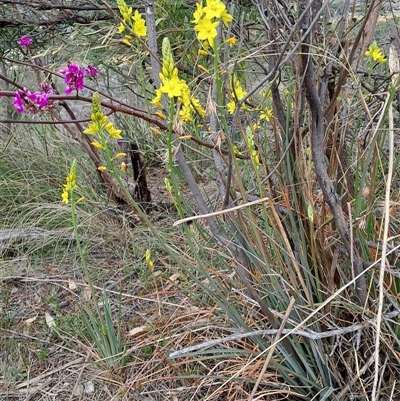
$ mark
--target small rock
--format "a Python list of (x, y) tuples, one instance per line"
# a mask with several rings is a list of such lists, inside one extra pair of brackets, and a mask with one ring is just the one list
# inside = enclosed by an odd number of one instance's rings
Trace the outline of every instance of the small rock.
[(88, 381), (85, 386), (85, 390), (83, 391), (87, 394), (90, 394), (94, 392), (94, 385), (92, 381)]

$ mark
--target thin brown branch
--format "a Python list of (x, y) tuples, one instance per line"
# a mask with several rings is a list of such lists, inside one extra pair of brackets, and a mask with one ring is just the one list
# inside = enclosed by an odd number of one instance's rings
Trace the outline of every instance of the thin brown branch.
[[(363, 270), (363, 264), (357, 250), (354, 245), (350, 240), (350, 229), (343, 212), (339, 196), (331, 183), (327, 170), (324, 153), (324, 137), (325, 129), (322, 103), (317, 91), (313, 60), (310, 49), (311, 39), (311, 35), (307, 35), (304, 39), (301, 48), (303, 74), (307, 100), (309, 104), (311, 116), (311, 146), (312, 154), (316, 176), (326, 201), (333, 215), (340, 236), (344, 244), (349, 257), (352, 255), (354, 263), (354, 274), (359, 277), (356, 282), (356, 292), (361, 306), (366, 305), (368, 293), (365, 278), (362, 274)], [(308, 18), (305, 16), (302, 27), (304, 31), (308, 29)], [(303, 9), (306, 3), (302, 1)]]

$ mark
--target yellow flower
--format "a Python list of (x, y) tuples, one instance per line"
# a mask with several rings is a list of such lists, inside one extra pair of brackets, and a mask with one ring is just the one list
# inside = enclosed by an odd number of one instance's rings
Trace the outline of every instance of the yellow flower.
[(91, 143), (93, 146), (99, 150), (103, 150), (104, 148), (104, 146), (97, 140), (93, 140)]
[(219, 22), (218, 21), (214, 22), (209, 18), (202, 18), (196, 26), (195, 24), (194, 30), (198, 32), (198, 39), (203, 41), (207, 40), (210, 45), (213, 46), (214, 42), (215, 37), (216, 39), (217, 33), (217, 29), (216, 29), (219, 24)]
[(121, 33), (124, 32), (125, 28), (125, 25), (121, 22), (117, 30), (119, 32), (117, 33)]
[(264, 111), (260, 114), (260, 119), (262, 119), (268, 122), (269, 122), (272, 116), (273, 112), (271, 108), (267, 107), (266, 107)]
[(244, 90), (243, 89), (239, 81), (235, 76), (233, 79), (233, 83), (234, 85), (232, 89), (232, 93), (233, 92), (232, 96), (239, 100), (246, 96), (247, 94), (248, 93)]
[(182, 106), (180, 112), (179, 110), (179, 114), (181, 118), (184, 122), (187, 122), (192, 121), (191, 112), (191, 111), (190, 107), (186, 106)]
[(233, 19), (232, 15), (231, 15), (227, 12), (226, 7), (222, 13), (221, 13), (220, 17), (223, 22), (225, 26), (228, 26), (229, 24)]
[(192, 96), (190, 100), (192, 108), (201, 116), (205, 116), (206, 112), (202, 107), (199, 100), (193, 97)]
[(125, 162), (122, 162), (120, 166), (120, 170), (122, 171), (126, 171), (127, 166)]
[(99, 127), (97, 122), (92, 122), (94, 121), (90, 122), (88, 128), (83, 131), (83, 133), (88, 135), (95, 134), (99, 132)]
[(116, 139), (122, 139), (121, 132), (121, 130), (116, 129), (113, 124), (112, 122), (108, 122), (110, 123), (106, 124), (105, 128), (109, 134), (111, 138)]
[(69, 202), (69, 195), (68, 191), (66, 191), (64, 190), (61, 195), (62, 199), (62, 201), (64, 204), (68, 204)]
[(131, 19), (132, 13), (132, 7), (130, 7), (128, 8), (124, 0), (117, 0), (117, 4), (120, 12), (124, 20), (127, 21)]
[(104, 166), (100, 166), (96, 169), (102, 172), (103, 172), (108, 169)]
[[(108, 122), (108, 117), (103, 114), (101, 110), (101, 102), (99, 94), (95, 92), (92, 98), (92, 111), (91, 120), (92, 120), (89, 124), (88, 128), (82, 132), (89, 135), (98, 133), (100, 130), (105, 129), (112, 139), (122, 139), (121, 132), (122, 131), (115, 128), (112, 122)], [(94, 140), (91, 144), (100, 150), (104, 149), (103, 144), (96, 140)]]
[(117, 153), (115, 156), (115, 158), (122, 158), (127, 156), (127, 154), (123, 152), (119, 152), (121, 153)]
[(177, 97), (181, 96), (183, 88), (185, 83), (176, 76), (174, 76), (170, 79), (165, 79), (163, 75), (159, 74), (163, 84), (160, 88), (160, 89), (162, 93), (166, 93), (170, 98), (177, 96)]
[(234, 114), (236, 106), (236, 104), (234, 100), (233, 99), (231, 100), (227, 103), (227, 106), (229, 114)]
[(218, 18), (220, 18), (222, 13), (227, 10), (225, 6), (222, 2), (221, 0), (207, 0), (207, 5), (203, 10), (205, 14), (207, 19)]
[(237, 38), (233, 36), (225, 40), (225, 43), (229, 45), (231, 47), (237, 42)]
[(208, 54), (208, 52), (206, 50), (200, 49), (198, 51), (199, 56), (200, 55), (207, 56)]
[(154, 264), (151, 257), (151, 253), (149, 249), (147, 249), (145, 253), (145, 256), (146, 262), (150, 269), (152, 270), (154, 266)]
[(61, 195), (62, 201), (63, 203), (68, 204), (69, 200), (69, 195), (77, 186), (76, 182), (77, 180), (77, 161), (74, 159), (71, 165), (69, 173), (67, 177), (66, 178), (66, 184), (63, 185), (63, 191)]
[(134, 23), (133, 30), (135, 34), (139, 37), (146, 36), (147, 32), (147, 30), (144, 19), (142, 17), (137, 10), (136, 10), (133, 17)]
[[(90, 135), (98, 133), (105, 125), (107, 122), (107, 117), (100, 111), (96, 112), (92, 112), (91, 119), (92, 121), (89, 123), (88, 128), (83, 131), (84, 134)], [(92, 106), (92, 110), (93, 108), (93, 111), (95, 106), (93, 102)]]
[(197, 2), (196, 5), (196, 9), (193, 15), (194, 20), (190, 22), (197, 24), (200, 20), (204, 13), (204, 11), (203, 7), (202, 2)]
[(367, 51), (365, 52), (365, 56), (369, 58), (371, 61), (375, 61), (379, 63), (383, 63), (387, 61), (383, 53), (377, 44), (377, 43), (375, 40), (369, 47)]
[(122, 39), (122, 43), (123, 43), (128, 46), (132, 46), (131, 45), (130, 41), (132, 40), (132, 36), (128, 35), (124, 35), (126, 36)]
[(162, 91), (160, 89), (156, 89), (155, 92), (155, 96), (153, 100), (151, 101), (154, 106), (162, 108), (163, 107), (161, 103), (162, 95)]
[(251, 153), (251, 157), (255, 165), (258, 166), (260, 163), (258, 155), (256, 150), (253, 150)]

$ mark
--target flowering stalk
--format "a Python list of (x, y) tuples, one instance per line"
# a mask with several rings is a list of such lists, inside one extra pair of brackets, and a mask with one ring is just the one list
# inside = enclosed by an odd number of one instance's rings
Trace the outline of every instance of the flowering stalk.
[[(61, 196), (63, 203), (71, 205), (71, 217), (74, 235), (80, 258), (83, 269), (88, 282), (90, 290), (93, 295), (95, 294), (93, 284), (90, 279), (90, 276), (87, 265), (87, 261), (80, 239), (78, 229), (78, 224), (76, 210), (76, 205), (81, 199), (76, 200), (75, 195), (75, 190), (78, 188), (77, 183), (77, 162), (75, 158), (71, 165), (69, 173), (66, 179), (66, 184), (63, 185), (63, 190)], [(94, 304), (98, 307), (97, 302)], [(98, 310), (99, 314), (101, 312)]]
[[(168, 137), (167, 141), (168, 157), (168, 169), (171, 179), (174, 196), (173, 197), (174, 203), (178, 213), (181, 218), (184, 216), (182, 205), (180, 199), (180, 192), (179, 187), (176, 180), (174, 165), (173, 140), (174, 136), (173, 131), (173, 124), (175, 112), (175, 102), (174, 98), (171, 98), (170, 105), (169, 119), (168, 128)], [(169, 192), (172, 194), (172, 191)]]
[[(145, 37), (147, 34), (147, 29), (145, 21), (136, 9), (132, 16), (133, 8), (127, 6), (124, 0), (117, 0), (118, 7), (123, 20), (118, 28), (118, 33), (123, 33), (127, 26), (135, 34), (137, 38)], [(124, 36), (123, 43), (129, 46), (131, 45), (132, 36), (128, 35)]]
[(198, 99), (192, 95), (188, 86), (184, 80), (178, 77), (178, 70), (174, 64), (172, 52), (168, 38), (164, 38), (162, 44), (162, 57), (163, 55), (162, 71), (160, 74), (160, 79), (162, 84), (159, 89), (156, 90), (156, 95), (152, 102), (157, 107), (162, 108), (163, 106), (161, 102), (163, 94), (167, 95), (171, 102), (173, 98), (177, 98), (181, 105), (179, 113), (181, 120), (185, 123), (192, 121), (192, 114), (195, 113), (201, 116), (205, 116), (205, 111), (202, 107)]
[(214, 66), (215, 80), (217, 88), (218, 104), (223, 105), (223, 98), (221, 78), (218, 60), (218, 42), (217, 44), (218, 29), (221, 20), (226, 27), (234, 19), (227, 11), (225, 4), (220, 0), (207, 0), (205, 8), (202, 1), (197, 3), (192, 22), (195, 24), (194, 29), (197, 33), (197, 36), (200, 41), (207, 42), (209, 46), (213, 49)]
[[(104, 151), (106, 155), (106, 166), (101, 165), (96, 168), (101, 172), (105, 172), (109, 167), (117, 177), (120, 173), (116, 171), (112, 160), (127, 156), (125, 153), (118, 153), (114, 156), (111, 148), (109, 145), (109, 140), (122, 140), (121, 131), (122, 130), (116, 129), (114, 125), (102, 111), (101, 106), (101, 100), (99, 95), (96, 91), (92, 97), (92, 108), (91, 121), (88, 126), (89, 127), (82, 132), (87, 135), (92, 135), (95, 137), (91, 143), (94, 147), (100, 151)], [(121, 166), (119, 170), (122, 170)]]

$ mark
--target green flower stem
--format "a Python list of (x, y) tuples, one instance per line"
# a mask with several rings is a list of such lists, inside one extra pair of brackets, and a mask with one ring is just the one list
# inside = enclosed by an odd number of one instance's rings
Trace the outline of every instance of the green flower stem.
[(180, 194), (179, 187), (176, 180), (175, 170), (173, 160), (173, 139), (174, 141), (173, 125), (175, 113), (175, 99), (176, 98), (172, 97), (170, 103), (169, 111), (168, 134), (167, 140), (168, 158), (168, 168), (171, 180), (173, 190), (174, 200), (175, 205), (177, 210), (180, 217), (183, 218), (184, 216), (182, 205), (180, 199)]
[(172, 97), (170, 103), (169, 113), (168, 132), (167, 144), (168, 154), (168, 166), (169, 172), (172, 179), (173, 173), (173, 154), (172, 150), (173, 134), (173, 124), (175, 108), (175, 99), (176, 98)]
[[(71, 217), (73, 228), (74, 235), (80, 257), (82, 267), (88, 283), (92, 295), (94, 298), (95, 291), (92, 280), (91, 280), (87, 264), (87, 261), (85, 253), (81, 243), (79, 234), (78, 230), (78, 226), (76, 210), (76, 203), (74, 193), (74, 189), (70, 190), (71, 213)], [(99, 318), (102, 324), (104, 323), (98, 302), (94, 299), (94, 305)]]
[(217, 88), (218, 104), (221, 105), (223, 104), (223, 96), (221, 88), (222, 84), (221, 83), (221, 78), (219, 70), (218, 53), (217, 38), (214, 39), (213, 48), (213, 57), (214, 65), (215, 81)]
[[(224, 105), (224, 97), (222, 85), (221, 75), (219, 70), (218, 49), (217, 40), (218, 37), (214, 39), (213, 48), (214, 74), (215, 72), (215, 82), (217, 90), (217, 96), (218, 106), (221, 107)], [(222, 113), (221, 113), (223, 128), (226, 133), (229, 131), (228, 128), (226, 117), (226, 112)]]

